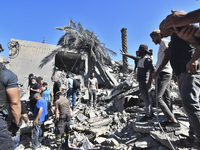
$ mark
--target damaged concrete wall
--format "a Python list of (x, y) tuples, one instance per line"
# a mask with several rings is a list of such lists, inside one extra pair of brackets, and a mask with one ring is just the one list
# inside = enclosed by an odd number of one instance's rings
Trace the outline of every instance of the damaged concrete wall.
[(19, 49), (11, 48), (9, 52), (10, 57), (10, 61), (9, 68), (10, 69), (18, 76), (18, 83), (23, 84), (27, 81), (28, 77), (29, 74), (32, 73), (37, 76), (42, 76), (46, 82), (47, 81), (50, 85), (51, 83), (52, 85), (51, 80), (49, 77), (52, 75), (52, 71), (54, 66), (54, 59), (50, 60), (52, 61), (46, 65), (41, 69), (38, 67), (40, 64), (42, 59), (47, 55), (54, 49), (56, 48), (56, 45), (54, 45), (42, 43), (27, 41), (15, 39), (11, 39), (10, 43), (11, 42), (18, 42), (19, 44)]

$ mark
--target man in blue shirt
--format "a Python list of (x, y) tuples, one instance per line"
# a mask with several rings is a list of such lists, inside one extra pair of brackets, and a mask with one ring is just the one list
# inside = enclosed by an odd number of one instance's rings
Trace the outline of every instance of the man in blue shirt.
[(34, 97), (37, 101), (34, 111), (34, 127), (32, 133), (32, 148), (35, 149), (40, 147), (40, 143), (42, 142), (43, 138), (44, 120), (45, 122), (48, 118), (47, 101), (43, 99), (39, 93), (36, 93), (34, 96)]

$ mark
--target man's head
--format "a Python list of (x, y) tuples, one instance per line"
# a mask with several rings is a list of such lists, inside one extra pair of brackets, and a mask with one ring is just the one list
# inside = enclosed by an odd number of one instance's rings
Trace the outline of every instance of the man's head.
[(171, 29), (166, 29), (164, 28), (165, 20), (164, 20), (160, 23), (159, 28), (163, 37), (167, 37), (172, 35), (174, 31)]
[(41, 98), (41, 94), (39, 93), (35, 93), (34, 96), (35, 99), (38, 100)]
[(150, 37), (151, 35), (152, 40), (156, 45), (160, 43), (162, 38), (162, 35), (160, 30), (153, 30), (155, 31), (151, 32)]
[(139, 56), (139, 51), (136, 51), (136, 56)]
[(29, 74), (29, 77), (30, 79), (34, 77), (33, 73)]
[(42, 83), (43, 90), (46, 90), (48, 86), (47, 82), (43, 82), (43, 85)]
[(58, 79), (54, 76), (51, 77), (51, 78), (53, 82), (56, 82), (57, 80)]
[(72, 78), (72, 76), (69, 72), (66, 76), (68, 78)]
[(148, 51), (148, 46), (144, 44), (141, 44), (139, 47), (139, 51), (138, 49), (139, 53), (140, 58), (141, 57), (145, 56), (147, 51)]
[(63, 96), (62, 92), (58, 91), (57, 90), (56, 95), (57, 99), (62, 98), (60, 97), (64, 97)]
[(32, 79), (31, 77), (32, 84), (36, 84), (37, 82), (36, 78), (34, 76)]
[(95, 77), (95, 73), (93, 71), (91, 74), (92, 79), (93, 78)]

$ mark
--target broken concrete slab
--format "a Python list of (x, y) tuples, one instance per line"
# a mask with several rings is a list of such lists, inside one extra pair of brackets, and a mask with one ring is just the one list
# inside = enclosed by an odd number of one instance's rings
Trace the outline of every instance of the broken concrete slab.
[(107, 118), (105, 119), (100, 121), (90, 124), (90, 126), (95, 127), (99, 127), (107, 125), (112, 122), (112, 118)]
[(100, 144), (106, 141), (107, 138), (103, 137), (99, 137), (95, 138), (94, 142), (98, 144)]
[(101, 143), (103, 144), (111, 146), (115, 146), (115, 147), (119, 146), (119, 144), (117, 140), (113, 138), (108, 138), (110, 139), (106, 139), (105, 142)]
[(87, 118), (86, 116), (81, 113), (78, 113), (76, 117), (80, 122), (84, 122)]
[(135, 148), (140, 149), (149, 149), (157, 145), (158, 145), (156, 141), (151, 137), (150, 136), (146, 136), (146, 137), (141, 138), (135, 142)]

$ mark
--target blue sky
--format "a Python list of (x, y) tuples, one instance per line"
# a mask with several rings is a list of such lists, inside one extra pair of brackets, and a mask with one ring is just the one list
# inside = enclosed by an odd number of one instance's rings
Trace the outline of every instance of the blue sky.
[[(12, 38), (37, 42), (42, 42), (45, 36), (45, 43), (52, 44), (57, 44), (58, 40), (65, 33), (54, 28), (68, 25), (69, 20), (72, 18), (76, 23), (80, 22), (84, 28), (93, 31), (97, 35), (101, 42), (106, 44), (106, 47), (117, 52), (117, 56), (111, 58), (115, 60), (122, 60), (122, 57), (119, 50), (122, 48), (121, 39), (121, 34), (120, 30), (123, 28), (127, 28), (128, 53), (134, 55), (140, 44), (147, 44), (149, 48), (154, 50), (154, 64), (156, 61), (158, 46), (153, 43), (149, 35), (153, 30), (158, 29), (160, 23), (169, 13), (170, 15), (172, 9), (177, 10), (183, 10), (187, 12), (198, 9), (200, 5), (200, 0), (128, 0), (55, 0), (11, 0), (7, 1), (1, 1), (1, 10), (0, 17), (1, 21), (0, 26), (0, 42), (5, 50), (1, 55), (8, 55), (8, 49), (7, 44), (10, 40)], [(133, 64), (133, 61), (129, 60), (130, 64)]]

